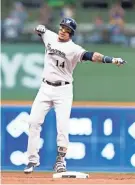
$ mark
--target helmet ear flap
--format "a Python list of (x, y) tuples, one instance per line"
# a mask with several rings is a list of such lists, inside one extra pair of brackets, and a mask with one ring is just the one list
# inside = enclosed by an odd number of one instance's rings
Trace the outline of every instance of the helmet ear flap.
[(72, 30), (71, 34), (70, 32), (70, 37), (74, 36), (74, 31)]

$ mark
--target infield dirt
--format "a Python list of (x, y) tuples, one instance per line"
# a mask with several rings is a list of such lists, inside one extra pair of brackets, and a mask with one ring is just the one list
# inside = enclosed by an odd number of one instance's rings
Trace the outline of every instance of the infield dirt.
[(35, 172), (31, 174), (25, 174), (22, 172), (1, 172), (1, 184), (135, 184), (135, 173), (128, 174), (122, 173), (111, 173), (89, 173), (89, 178), (87, 179), (70, 179), (72, 178), (64, 179), (53, 179), (52, 177), (53, 173), (39, 172)]

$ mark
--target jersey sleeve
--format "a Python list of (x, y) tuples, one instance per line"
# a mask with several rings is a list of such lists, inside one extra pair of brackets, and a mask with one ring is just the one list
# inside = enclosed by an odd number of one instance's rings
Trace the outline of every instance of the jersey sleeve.
[(83, 58), (84, 53), (86, 53), (86, 50), (80, 46), (76, 45), (76, 46), (75, 52), (74, 59), (76, 62), (81, 62), (82, 60), (82, 56)]
[(42, 36), (42, 38), (45, 45), (49, 42), (50, 38), (52, 40), (54, 36), (55, 35), (57, 34), (47, 29), (46, 30), (45, 32)]

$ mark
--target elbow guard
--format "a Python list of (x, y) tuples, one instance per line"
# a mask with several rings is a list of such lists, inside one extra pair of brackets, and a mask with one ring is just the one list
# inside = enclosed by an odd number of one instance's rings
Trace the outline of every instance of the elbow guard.
[(84, 53), (84, 54), (82, 58), (82, 60), (87, 61), (89, 60), (92, 61), (92, 59), (94, 52), (88, 52)]

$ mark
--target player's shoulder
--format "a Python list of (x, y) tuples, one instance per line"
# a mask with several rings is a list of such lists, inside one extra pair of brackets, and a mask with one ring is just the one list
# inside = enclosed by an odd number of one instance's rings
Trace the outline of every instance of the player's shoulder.
[(76, 50), (78, 50), (82, 49), (82, 46), (81, 46), (77, 44), (73, 41), (72, 42), (72, 47)]

